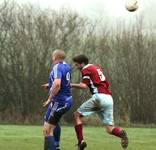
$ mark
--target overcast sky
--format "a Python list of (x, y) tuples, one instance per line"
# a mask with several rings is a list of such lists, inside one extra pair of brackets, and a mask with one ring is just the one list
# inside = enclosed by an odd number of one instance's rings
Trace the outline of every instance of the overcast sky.
[(154, 20), (155, 22), (156, 4), (156, 0), (138, 0), (139, 2), (139, 9), (135, 12), (130, 12), (126, 11), (125, 6), (125, 1), (127, 0), (13, 0), (21, 4), (22, 3), (26, 3), (28, 2), (33, 4), (34, 5), (38, 5), (44, 8), (49, 8), (47, 7), (54, 9), (58, 9), (62, 7), (65, 7), (70, 8), (77, 11), (78, 12), (91, 18), (99, 18), (107, 16), (110, 17), (115, 18), (119, 18), (132, 17), (135, 15), (140, 14), (144, 14), (148, 21), (148, 19), (153, 21)]

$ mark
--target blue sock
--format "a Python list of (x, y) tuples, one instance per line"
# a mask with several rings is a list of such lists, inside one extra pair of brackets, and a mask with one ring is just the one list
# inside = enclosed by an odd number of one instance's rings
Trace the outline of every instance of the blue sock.
[(57, 123), (53, 132), (55, 141), (55, 146), (59, 146), (60, 142), (61, 128), (59, 123)]
[(55, 150), (56, 149), (55, 145), (54, 141), (55, 143), (54, 137), (52, 136), (47, 136), (49, 137), (45, 137), (44, 146), (44, 150)]

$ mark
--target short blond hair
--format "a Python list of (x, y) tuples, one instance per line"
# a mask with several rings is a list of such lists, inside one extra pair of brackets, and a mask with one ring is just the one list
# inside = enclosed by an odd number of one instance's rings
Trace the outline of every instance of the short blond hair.
[(56, 57), (58, 59), (63, 59), (61, 60), (65, 59), (66, 55), (65, 56), (65, 51), (61, 49), (57, 49), (53, 51), (52, 55)]

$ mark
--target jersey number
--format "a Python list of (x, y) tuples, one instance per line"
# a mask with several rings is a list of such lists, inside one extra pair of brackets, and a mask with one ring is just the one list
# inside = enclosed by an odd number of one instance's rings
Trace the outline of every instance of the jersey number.
[(103, 73), (100, 69), (97, 69), (98, 74), (101, 81), (105, 81), (105, 77)]
[(71, 77), (69, 71), (66, 75), (66, 79), (68, 82), (67, 86), (68, 85), (70, 84)]

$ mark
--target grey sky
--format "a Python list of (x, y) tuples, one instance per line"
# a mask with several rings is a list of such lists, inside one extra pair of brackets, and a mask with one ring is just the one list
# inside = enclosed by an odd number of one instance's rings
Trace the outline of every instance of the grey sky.
[(31, 3), (35, 5), (40, 5), (40, 6), (45, 8), (49, 7), (53, 9), (58, 9), (64, 6), (65, 7), (70, 8), (84, 15), (93, 19), (94, 18), (98, 19), (99, 18), (104, 18), (106, 17), (114, 19), (123, 18), (125, 19), (126, 17), (129, 18), (129, 17), (133, 18), (134, 16), (142, 14), (144, 17), (145, 15), (146, 21), (148, 21), (154, 23), (156, 22), (155, 16), (156, 12), (156, 0), (138, 0), (139, 2), (139, 9), (135, 12), (131, 13), (131, 12), (126, 11), (125, 6), (125, 1), (127, 0), (13, 0), (19, 3), (27, 3), (27, 2)]

